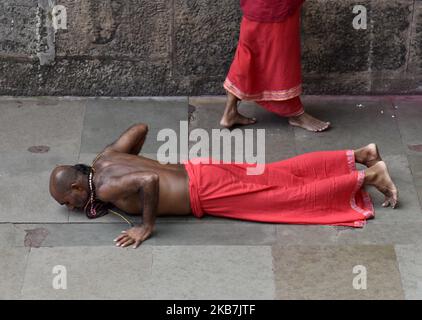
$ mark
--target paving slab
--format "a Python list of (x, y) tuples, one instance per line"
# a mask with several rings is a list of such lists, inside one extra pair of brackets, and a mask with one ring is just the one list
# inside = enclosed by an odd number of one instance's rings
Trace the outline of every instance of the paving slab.
[[(21, 298), (27, 299), (148, 299), (149, 280), (151, 276), (152, 255), (151, 247), (145, 246), (137, 249), (125, 249), (114, 247), (82, 247), (32, 248), (29, 256), (25, 276), (25, 280)], [(64, 266), (66, 271), (66, 289), (54, 289), (53, 280), (58, 274), (53, 272), (53, 268), (57, 266)]]
[(405, 294), (405, 298), (410, 300), (418, 300), (422, 299), (422, 245), (399, 245), (395, 247), (395, 248), (401, 274), (402, 279), (402, 283), (404, 290)]
[(24, 281), (24, 277), (27, 260), (27, 256), (29, 252), (29, 248), (4, 248), (3, 245), (0, 249), (0, 267), (1, 271), (0, 276), (0, 299), (15, 299), (19, 298)]
[(377, 100), (358, 97), (354, 100), (350, 99), (333, 99), (313, 96), (311, 97), (303, 96), (303, 102), (306, 111), (318, 118), (332, 122), (332, 128), (327, 131), (319, 133), (314, 133), (298, 128), (294, 128), (296, 145), (298, 154), (312, 151), (333, 150), (353, 149), (361, 147), (373, 142), (379, 145), (382, 154), (387, 155), (406, 154), (402, 143), (399, 130), (393, 107), (390, 102), (381, 100), (378, 96)]
[[(190, 299), (270, 299), (274, 297), (271, 251), (270, 247), (224, 246), (182, 246), (160, 247), (142, 246), (136, 250), (104, 247), (86, 247), (46, 248), (32, 249), (28, 261), (22, 293), (22, 298), (27, 299)], [(53, 289), (53, 268), (58, 265), (66, 267), (67, 276), (67, 289)]]
[(3, 177), (0, 186), (0, 222), (68, 222), (69, 211), (59, 207), (54, 199), (50, 196), (48, 183), (49, 181), (50, 172), (38, 172), (27, 175), (11, 176)]
[[(283, 299), (392, 299), (403, 299), (404, 295), (401, 284), (400, 275), (393, 246), (274, 246), (273, 250), (276, 287), (276, 299)], [(366, 289), (355, 289), (353, 284), (356, 276), (362, 276), (362, 270), (357, 273), (352, 272), (356, 266), (363, 266), (366, 270)]]
[(219, 223), (206, 222), (202, 223), (161, 223), (157, 224), (157, 235), (155, 238), (156, 245), (210, 245), (242, 245), (240, 246), (249, 245), (251, 246), (268, 245), (275, 243), (276, 239), (275, 225), (270, 224), (250, 223), (246, 222), (226, 223)]
[[(36, 248), (45, 247), (97, 247), (101, 246), (106, 247), (114, 247), (114, 239), (122, 233), (120, 232), (129, 228), (128, 224), (118, 223), (86, 224), (73, 223), (61, 224), (19, 224), (15, 226), (17, 231), (14, 240), (14, 245), (18, 247), (20, 246)], [(152, 245), (155, 241), (154, 237), (145, 241), (142, 245)]]
[(401, 136), (406, 152), (410, 154), (422, 155), (422, 128), (421, 124), (422, 114), (422, 98), (418, 97), (402, 97), (404, 98), (395, 97), (392, 102), (395, 115), (396, 115)]
[(119, 99), (93, 99), (88, 101), (85, 117), (82, 138), (81, 153), (97, 153), (101, 151), (108, 145), (113, 142), (127, 129), (132, 125), (140, 122), (148, 124), (149, 130), (147, 138), (143, 147), (143, 152), (150, 153), (156, 153), (163, 142), (157, 141), (157, 135), (159, 131), (164, 128), (171, 129), (179, 134), (180, 121), (187, 121), (188, 113), (188, 102), (187, 98), (161, 99)]
[(421, 206), (422, 204), (422, 155), (417, 155), (411, 154), (413, 155), (408, 155), (408, 159), (415, 187), (418, 194), (419, 199)]
[(28, 151), (9, 151), (0, 153), (0, 177), (10, 176), (29, 175), (32, 173), (36, 173), (46, 171), (51, 172), (56, 166), (60, 165), (75, 164), (77, 161), (77, 152), (62, 151), (58, 148), (53, 147), (46, 153), (36, 154), (38, 153), (32, 153)]
[(277, 245), (310, 245), (333, 244), (333, 245), (337, 243), (337, 236), (338, 234), (337, 227), (321, 225), (299, 225), (281, 224), (277, 224), (276, 227)]
[(422, 236), (419, 231), (422, 227), (422, 222), (406, 222), (406, 221), (391, 223), (375, 223), (370, 220), (364, 228), (356, 228), (336, 226), (300, 225), (276, 225), (277, 243), (280, 245), (301, 245), (305, 246), (320, 245), (383, 245), (406, 244), (422, 243)]
[(408, 222), (404, 220), (390, 223), (376, 223), (373, 221), (368, 222), (366, 226), (362, 229), (358, 228), (355, 229), (349, 228), (338, 229), (337, 242), (340, 245), (365, 245), (367, 244), (382, 245), (407, 244), (422, 243), (422, 235), (418, 231), (422, 226), (422, 222)]
[(422, 243), (422, 236), (419, 231), (422, 227), (422, 223), (409, 222), (395, 223), (390, 224), (386, 223), (380, 223), (376, 224), (371, 221), (363, 228), (358, 228), (322, 226), (277, 225), (277, 243), (281, 245), (371, 245), (369, 244), (380, 245), (409, 244)]
[[(13, 176), (49, 170), (57, 165), (75, 161), (79, 152), (82, 129), (82, 125), (85, 109), (85, 100), (78, 100), (40, 97), (36, 98), (10, 99), (0, 98), (0, 105), (2, 109), (2, 116), (0, 120), (0, 126), (5, 134), (1, 136), (0, 147), (0, 176), (13, 175)], [(49, 149), (34, 148), (41, 146)]]
[(154, 285), (150, 289), (151, 297), (155, 299), (251, 299), (274, 299), (274, 281), (272, 267), (271, 247), (267, 246), (177, 246), (165, 247), (160, 246), (153, 249), (154, 263), (152, 269), (152, 277)]
[[(214, 222), (192, 223), (183, 221), (171, 222), (158, 220), (156, 226), (155, 234), (142, 245), (168, 246), (193, 245), (247, 245), (251, 246), (262, 245), (270, 245), (276, 242), (275, 225), (243, 222), (227, 223)], [(119, 223), (71, 223), (69, 224), (18, 224), (12, 229), (0, 226), (0, 231), (4, 229), (8, 232), (2, 236), (9, 246), (51, 247), (102, 246), (114, 246), (113, 240), (124, 230), (130, 228), (129, 224)]]
[(0, 142), (0, 153), (12, 151), (25, 153), (29, 147), (34, 146), (46, 145), (50, 147), (52, 151), (73, 154), (77, 154), (79, 150), (82, 129), (82, 125), (85, 109), (85, 101), (81, 100), (46, 98), (41, 98), (5, 99), (0, 99), (0, 104), (2, 111), (2, 116), (0, 120), (0, 127), (4, 133)]
[(16, 230), (13, 224), (9, 223), (4, 223), (0, 224), (0, 248), (6, 248), (13, 247), (15, 244), (15, 236)]

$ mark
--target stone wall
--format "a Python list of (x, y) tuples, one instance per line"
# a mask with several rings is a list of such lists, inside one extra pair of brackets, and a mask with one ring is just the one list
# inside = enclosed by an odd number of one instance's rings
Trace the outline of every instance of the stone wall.
[[(222, 84), (235, 50), (241, 17), (238, 0), (9, 0), (0, 0), (0, 95), (150, 96), (159, 95), (204, 95), (223, 94)], [(302, 54), (305, 94), (422, 94), (422, 0), (307, 0), (302, 10)], [(52, 15), (51, 8), (55, 5), (64, 5), (67, 10), (67, 30), (54, 30), (51, 24)], [(352, 22), (356, 15), (352, 10), (354, 5), (365, 5), (368, 15), (368, 25), (366, 30), (353, 29)]]

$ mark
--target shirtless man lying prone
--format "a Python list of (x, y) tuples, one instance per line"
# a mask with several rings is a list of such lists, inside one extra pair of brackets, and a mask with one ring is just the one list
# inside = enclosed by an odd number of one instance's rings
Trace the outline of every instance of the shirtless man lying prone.
[[(61, 205), (65, 205), (70, 209), (84, 210), (88, 218), (96, 218), (103, 214), (108, 205), (112, 205), (129, 214), (142, 215), (142, 223), (123, 232), (115, 241), (117, 246), (124, 247), (131, 245), (136, 248), (152, 234), (157, 216), (168, 215), (193, 215), (199, 218), (205, 214), (221, 217), (252, 221), (273, 223), (341, 225), (355, 227), (362, 227), (368, 219), (374, 217), (374, 209), (370, 198), (364, 189), (364, 185), (373, 185), (386, 196), (383, 206), (396, 207), (398, 200), (398, 192), (374, 143), (356, 150), (325, 151), (308, 153), (282, 161), (266, 164), (263, 174), (257, 175), (248, 175), (247, 170), (252, 164), (224, 163), (210, 160), (199, 163), (192, 159), (182, 164), (162, 164), (156, 161), (139, 155), (148, 131), (147, 124), (138, 124), (131, 127), (98, 155), (91, 166), (79, 164), (74, 166), (66, 165), (56, 167), (52, 172), (50, 179), (50, 194)], [(366, 170), (356, 170), (356, 162), (367, 166)]]

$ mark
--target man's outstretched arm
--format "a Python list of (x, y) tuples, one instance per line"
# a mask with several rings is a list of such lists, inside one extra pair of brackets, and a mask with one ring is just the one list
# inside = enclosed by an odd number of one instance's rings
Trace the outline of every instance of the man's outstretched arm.
[(126, 247), (133, 244), (135, 249), (152, 234), (155, 225), (155, 221), (157, 213), (159, 194), (159, 175), (153, 172), (138, 172), (126, 175), (122, 177), (110, 180), (102, 187), (98, 191), (101, 195), (102, 198), (107, 199), (108, 202), (117, 202), (120, 200), (135, 194), (139, 196), (142, 208), (142, 214), (143, 220), (141, 225), (133, 227), (130, 229), (122, 232), (122, 234), (115, 239), (116, 246)]
[(104, 152), (105, 151), (109, 150), (118, 152), (131, 154), (138, 155), (140, 152), (145, 141), (148, 131), (148, 125), (141, 123), (132, 126), (128, 129), (113, 143), (105, 148)]

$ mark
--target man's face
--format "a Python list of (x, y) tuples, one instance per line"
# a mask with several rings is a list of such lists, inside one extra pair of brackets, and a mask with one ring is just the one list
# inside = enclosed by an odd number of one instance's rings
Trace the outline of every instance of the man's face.
[(56, 199), (57, 203), (58, 201), (60, 205), (66, 205), (69, 210), (83, 210), (88, 200), (88, 192), (82, 188), (72, 188), (70, 191), (62, 195), (59, 195)]

